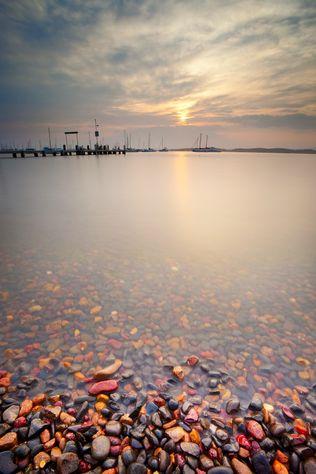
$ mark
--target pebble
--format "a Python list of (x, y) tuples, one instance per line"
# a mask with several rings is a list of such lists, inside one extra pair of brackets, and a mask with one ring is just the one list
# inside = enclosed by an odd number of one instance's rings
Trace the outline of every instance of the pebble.
[(108, 455), (110, 451), (110, 441), (108, 437), (101, 435), (94, 439), (92, 443), (91, 452), (93, 458), (99, 461), (101, 460), (105, 460)]
[(140, 463), (133, 463), (129, 465), (128, 470), (128, 474), (145, 474), (147, 473), (147, 469), (145, 465)]
[(69, 474), (73, 473), (77, 471), (79, 466), (79, 459), (77, 455), (77, 454), (70, 452), (68, 453), (64, 453), (60, 455), (57, 459), (57, 472), (60, 474)]
[(271, 473), (271, 468), (268, 460), (266, 456), (263, 452), (259, 452), (255, 454), (254, 455), (251, 460), (256, 474), (267, 474)]
[(14, 462), (14, 457), (12, 452), (10, 451), (3, 451), (1, 452), (0, 453), (0, 473), (3, 474), (14, 474), (17, 470), (17, 466)]
[(118, 383), (117, 381), (113, 379), (114, 380), (107, 380), (98, 382), (92, 385), (89, 389), (89, 394), (93, 395), (97, 395), (100, 393), (106, 393), (115, 391), (118, 387)]
[(2, 418), (4, 422), (9, 424), (13, 424), (19, 414), (19, 410), (20, 410), (18, 405), (12, 405), (9, 407), (3, 412), (2, 417)]
[(4, 436), (0, 438), (0, 451), (3, 451), (12, 449), (17, 443), (17, 435), (15, 432), (11, 432), (4, 435)]
[(198, 445), (194, 443), (190, 442), (181, 442), (180, 445), (181, 449), (187, 454), (197, 457), (198, 457), (200, 453), (200, 449)]

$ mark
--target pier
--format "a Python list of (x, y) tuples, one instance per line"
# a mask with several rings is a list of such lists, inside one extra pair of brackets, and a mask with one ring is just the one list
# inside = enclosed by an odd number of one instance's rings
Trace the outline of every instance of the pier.
[(105, 155), (126, 155), (126, 149), (117, 147), (110, 149), (107, 145), (101, 146), (92, 149), (88, 145), (86, 148), (77, 146), (73, 149), (67, 149), (65, 146), (61, 149), (56, 149), (28, 150), (30, 149), (12, 150), (11, 152), (13, 158), (41, 157), (47, 157), (51, 156), (56, 157), (83, 156), (92, 155), (96, 156)]

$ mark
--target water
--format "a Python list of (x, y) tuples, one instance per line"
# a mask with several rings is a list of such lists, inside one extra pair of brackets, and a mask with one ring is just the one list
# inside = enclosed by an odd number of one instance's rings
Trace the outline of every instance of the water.
[[(1, 302), (0, 367), (12, 373), (13, 382), (30, 391), (71, 389), (84, 391), (84, 382), (96, 369), (105, 367), (112, 356), (123, 360), (121, 384), (129, 391), (149, 390), (152, 384), (172, 390), (186, 390), (203, 394), (216, 404), (232, 392), (244, 399), (259, 391), (269, 400), (292, 397), (298, 385), (310, 386), (314, 380), (316, 221), (316, 157), (309, 155), (295, 155), (239, 153), (201, 154), (182, 152), (130, 154), (125, 158), (112, 156), (70, 158), (0, 159), (1, 283)], [(182, 384), (172, 382), (172, 367), (182, 363), (191, 353), (199, 356), (204, 369), (185, 369), (185, 378)], [(210, 390), (208, 371), (222, 371), (217, 387)], [(37, 377), (37, 386), (25, 384), (29, 377)]]

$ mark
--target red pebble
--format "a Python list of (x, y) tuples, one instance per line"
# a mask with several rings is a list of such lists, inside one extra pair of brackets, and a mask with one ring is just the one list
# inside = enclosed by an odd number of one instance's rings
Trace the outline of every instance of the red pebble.
[(197, 392), (195, 389), (189, 388), (187, 391), (188, 394), (192, 396), (194, 396)]
[(27, 425), (27, 421), (25, 417), (23, 416), (19, 417), (14, 421), (14, 428), (18, 428), (25, 427)]
[(76, 414), (76, 410), (73, 408), (69, 408), (67, 411), (67, 413), (71, 415), (71, 416), (75, 416)]
[(77, 438), (76, 437), (74, 433), (70, 432), (69, 432), (65, 435), (66, 439), (73, 441)]
[(244, 435), (240, 434), (236, 436), (236, 441), (237, 439), (238, 444), (244, 448), (249, 450), (251, 448), (251, 444), (248, 439)]
[(111, 446), (110, 448), (110, 452), (113, 456), (117, 456), (121, 453), (122, 449), (123, 448), (119, 445), (117, 446)]
[(58, 401), (54, 403), (54, 406), (57, 406), (62, 407), (63, 405), (64, 404), (60, 401)]
[(85, 461), (81, 460), (79, 462), (79, 472), (82, 473), (88, 472), (91, 468), (91, 465)]
[(212, 460), (217, 459), (217, 452), (215, 448), (210, 448), (208, 452), (210, 457)]
[(121, 442), (120, 438), (114, 436), (110, 436), (108, 437), (112, 446), (117, 446), (121, 444)]
[(181, 454), (177, 454), (175, 455), (176, 463), (180, 468), (184, 466), (185, 464), (185, 459)]
[(110, 392), (115, 391), (118, 387), (118, 383), (116, 380), (112, 379), (108, 380), (106, 380), (99, 382), (95, 383), (91, 386), (89, 390), (89, 394), (94, 395), (105, 392)]

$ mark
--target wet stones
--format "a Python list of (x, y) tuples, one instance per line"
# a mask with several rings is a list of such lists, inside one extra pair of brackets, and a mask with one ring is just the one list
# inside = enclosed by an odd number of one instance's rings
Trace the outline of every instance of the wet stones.
[(260, 451), (255, 454), (254, 455), (251, 460), (252, 462), (253, 467), (256, 474), (267, 474), (271, 473), (271, 468), (268, 459), (265, 454), (261, 451)]
[(70, 474), (76, 472), (79, 466), (79, 459), (76, 453), (68, 452), (68, 453), (64, 453), (60, 455), (57, 459), (57, 472), (60, 474)]
[(3, 413), (2, 416), (3, 422), (10, 424), (13, 424), (17, 417), (18, 417), (20, 408), (19, 407), (18, 405), (12, 405), (6, 409)]
[(181, 441), (180, 446), (183, 452), (192, 456), (197, 457), (198, 457), (200, 453), (200, 449), (198, 445), (194, 443), (190, 442), (182, 442)]
[(122, 428), (122, 426), (118, 421), (114, 421), (110, 420), (106, 425), (105, 430), (107, 435), (114, 436), (119, 436), (121, 432)]
[(28, 438), (31, 438), (39, 435), (41, 431), (42, 431), (50, 426), (49, 424), (38, 418), (33, 418), (31, 422), (28, 434)]
[(234, 413), (238, 411), (240, 407), (240, 402), (238, 398), (232, 398), (228, 400), (226, 404), (226, 411), (229, 415), (230, 414)]
[(17, 470), (17, 466), (14, 462), (14, 457), (12, 452), (7, 450), (8, 451), (4, 451), (0, 452), (0, 473), (3, 474), (14, 474)]
[(0, 438), (0, 451), (3, 451), (12, 449), (17, 443), (17, 435), (15, 432), (11, 432), (6, 434)]
[(105, 368), (94, 373), (93, 378), (97, 380), (104, 380), (113, 375), (119, 370), (122, 365), (122, 360), (118, 359), (116, 359), (113, 363)]
[(97, 395), (101, 393), (106, 393), (115, 391), (118, 387), (118, 383), (117, 381), (113, 379), (114, 380), (107, 380), (95, 383), (89, 388), (89, 394), (93, 395)]
[(254, 420), (250, 420), (246, 425), (248, 433), (255, 439), (260, 441), (264, 439), (265, 435), (265, 434), (262, 427), (258, 422)]
[(183, 439), (185, 435), (185, 432), (183, 428), (178, 426), (171, 428), (166, 430), (166, 434), (176, 443)]
[(105, 460), (108, 455), (110, 451), (110, 442), (109, 438), (106, 437), (101, 435), (93, 440), (91, 450), (91, 454), (93, 458), (99, 461)]
[(129, 468), (128, 466), (128, 474), (146, 474), (147, 470), (146, 466), (144, 464), (138, 463), (135, 462), (135, 463), (130, 464)]

